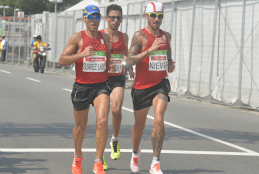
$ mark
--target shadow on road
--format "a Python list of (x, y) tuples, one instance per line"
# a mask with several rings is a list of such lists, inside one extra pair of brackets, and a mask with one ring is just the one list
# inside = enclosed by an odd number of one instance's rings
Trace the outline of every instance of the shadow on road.
[[(13, 137), (22, 136), (26, 137), (35, 136), (39, 137), (40, 136), (58, 136), (69, 139), (72, 139), (72, 131), (74, 127), (74, 124), (64, 123), (40, 124), (16, 124), (12, 122), (8, 122), (0, 124), (0, 137)], [(259, 134), (249, 132), (239, 131), (220, 130), (210, 129), (195, 129), (193, 130), (228, 142), (237, 143), (258, 144), (259, 140)], [(205, 138), (188, 133), (176, 128), (166, 127), (166, 132), (165, 141), (169, 140), (173, 138), (176, 138), (184, 140), (197, 140)], [(132, 137), (131, 133), (132, 129), (132, 125), (121, 125), (120, 134), (121, 137), (127, 138), (131, 139)], [(153, 129), (153, 125), (146, 125), (143, 133), (142, 140), (149, 140)], [(87, 128), (85, 138), (95, 138), (95, 125), (88, 125)], [(108, 127), (110, 135), (112, 132), (112, 125), (109, 125)]]
[[(10, 158), (6, 156), (11, 155), (22, 154), (20, 153), (2, 153), (1, 151), (0, 156), (1, 154), (0, 161), (0, 169), (1, 173), (11, 173), (15, 174), (22, 173), (28, 173), (28, 171), (33, 171), (33, 173), (37, 173), (37, 171), (41, 171), (48, 170), (48, 168), (38, 168), (36, 167), (35, 163), (40, 162), (44, 162), (47, 160), (41, 159), (35, 159), (17, 158)], [(34, 167), (35, 165), (35, 168), (32, 167)]]
[(215, 170), (211, 170), (199, 169), (195, 169), (193, 170), (163, 170), (163, 173), (166, 174), (183, 174), (188, 173), (186, 174), (192, 173), (190, 174), (199, 173), (220, 173), (224, 172), (225, 174), (225, 171)]

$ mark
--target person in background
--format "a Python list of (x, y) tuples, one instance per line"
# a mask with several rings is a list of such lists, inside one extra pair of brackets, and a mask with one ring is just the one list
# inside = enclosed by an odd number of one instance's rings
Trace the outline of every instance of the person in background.
[(2, 52), (1, 48), (2, 38), (0, 38), (0, 62), (2, 62)]
[[(38, 35), (36, 39), (36, 40), (33, 45), (36, 49), (40, 49), (41, 45), (42, 46), (45, 48), (49, 48), (48, 47), (46, 43), (42, 41), (41, 35)], [(38, 52), (39, 51), (35, 50), (35, 58), (33, 60), (33, 64), (34, 66), (34, 61), (37, 60), (38, 56)], [(37, 67), (38, 65), (38, 60), (36, 63)]]
[(5, 39), (5, 36), (2, 36), (1, 48), (2, 52), (2, 58), (3, 64), (5, 62), (6, 54), (6, 49), (7, 43)]

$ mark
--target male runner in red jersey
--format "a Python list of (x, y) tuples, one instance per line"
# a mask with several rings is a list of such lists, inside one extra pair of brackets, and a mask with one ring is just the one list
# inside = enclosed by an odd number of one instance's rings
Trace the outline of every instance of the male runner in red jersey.
[[(110, 96), (112, 105), (112, 112), (113, 116), (112, 120), (113, 124), (113, 133), (110, 144), (111, 148), (111, 152), (110, 157), (115, 160), (120, 159), (121, 155), (118, 138), (122, 117), (121, 110), (124, 96), (125, 80), (123, 61), (126, 61), (127, 56), (128, 52), (128, 35), (124, 33), (117, 31), (122, 21), (122, 10), (121, 6), (114, 4), (107, 6), (107, 13), (105, 17), (106, 22), (108, 23), (108, 27), (104, 30), (100, 30), (101, 32), (106, 33), (110, 35), (111, 55), (113, 62), (116, 66), (116, 73), (108, 73), (108, 77), (110, 86), (112, 91)], [(107, 171), (108, 167), (103, 154), (103, 159), (104, 169)], [(129, 69), (130, 76), (134, 76), (134, 73), (131, 67)]]
[(136, 64), (136, 76), (134, 85), (133, 85), (131, 94), (133, 99), (135, 122), (132, 131), (133, 147), (133, 151), (130, 166), (133, 172), (139, 172), (140, 156), (140, 150), (139, 146), (145, 125), (146, 118), (149, 110), (152, 104), (155, 112), (154, 125), (151, 137), (153, 148), (153, 159), (151, 164), (150, 173), (153, 174), (162, 174), (159, 159), (165, 135), (164, 120), (164, 114), (166, 110), (168, 102), (170, 101), (168, 94), (170, 91), (170, 84), (167, 78), (167, 69), (170, 74), (175, 69), (174, 63), (171, 58), (171, 49), (170, 44), (171, 36), (169, 33), (165, 32), (160, 29), (164, 14), (163, 13), (164, 7), (162, 3), (158, 2), (151, 2), (146, 6), (145, 17), (148, 21), (148, 25), (147, 27), (136, 32), (133, 37), (127, 60), (127, 65), (131, 66)]
[(76, 77), (71, 96), (73, 107), (75, 122), (75, 126), (73, 130), (73, 134), (75, 150), (74, 159), (72, 166), (72, 174), (82, 174), (82, 168), (81, 164), (83, 158), (81, 149), (87, 125), (88, 115), (90, 104), (94, 105), (96, 113), (96, 157), (93, 171), (97, 174), (105, 174), (103, 169), (102, 158), (108, 136), (108, 117), (110, 106), (110, 88), (108, 82), (108, 73), (107, 68), (112, 72), (116, 72), (116, 66), (112, 63), (109, 50), (110, 39), (109, 35), (98, 31), (101, 15), (98, 6), (90, 5), (84, 8), (82, 21), (86, 24), (87, 29), (78, 33), (73, 34), (69, 41), (60, 58), (59, 61), (60, 66), (67, 66), (75, 63)]

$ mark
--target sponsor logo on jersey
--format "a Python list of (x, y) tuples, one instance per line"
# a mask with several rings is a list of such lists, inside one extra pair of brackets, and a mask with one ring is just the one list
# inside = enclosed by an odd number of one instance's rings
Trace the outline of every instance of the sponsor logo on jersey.
[(111, 53), (115, 52), (119, 52), (123, 51), (123, 47), (119, 47), (117, 48), (113, 48), (111, 49)]

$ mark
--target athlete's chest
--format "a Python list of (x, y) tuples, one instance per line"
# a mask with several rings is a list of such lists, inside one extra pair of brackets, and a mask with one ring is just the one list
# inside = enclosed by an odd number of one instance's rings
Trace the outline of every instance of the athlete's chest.
[(104, 38), (98, 38), (94, 39), (90, 38), (91, 39), (87, 38), (82, 38), (79, 42), (78, 47), (78, 51), (76, 52), (80, 52), (80, 49), (82, 52), (85, 48), (89, 46), (93, 47), (93, 50), (96, 51), (107, 51), (108, 49), (106, 44)]
[(166, 50), (170, 47), (169, 46), (167, 39), (165, 35), (161, 35), (157, 37), (147, 37), (142, 39), (140, 50), (141, 50), (140, 52), (146, 51), (147, 49), (151, 47), (155, 40), (159, 38), (164, 38), (165, 40), (165, 45), (158, 48), (158, 50)]
[(115, 43), (110, 43), (111, 45), (111, 49), (110, 50), (111, 54), (119, 53), (123, 53), (125, 50), (125, 43), (121, 41), (119, 41)]

